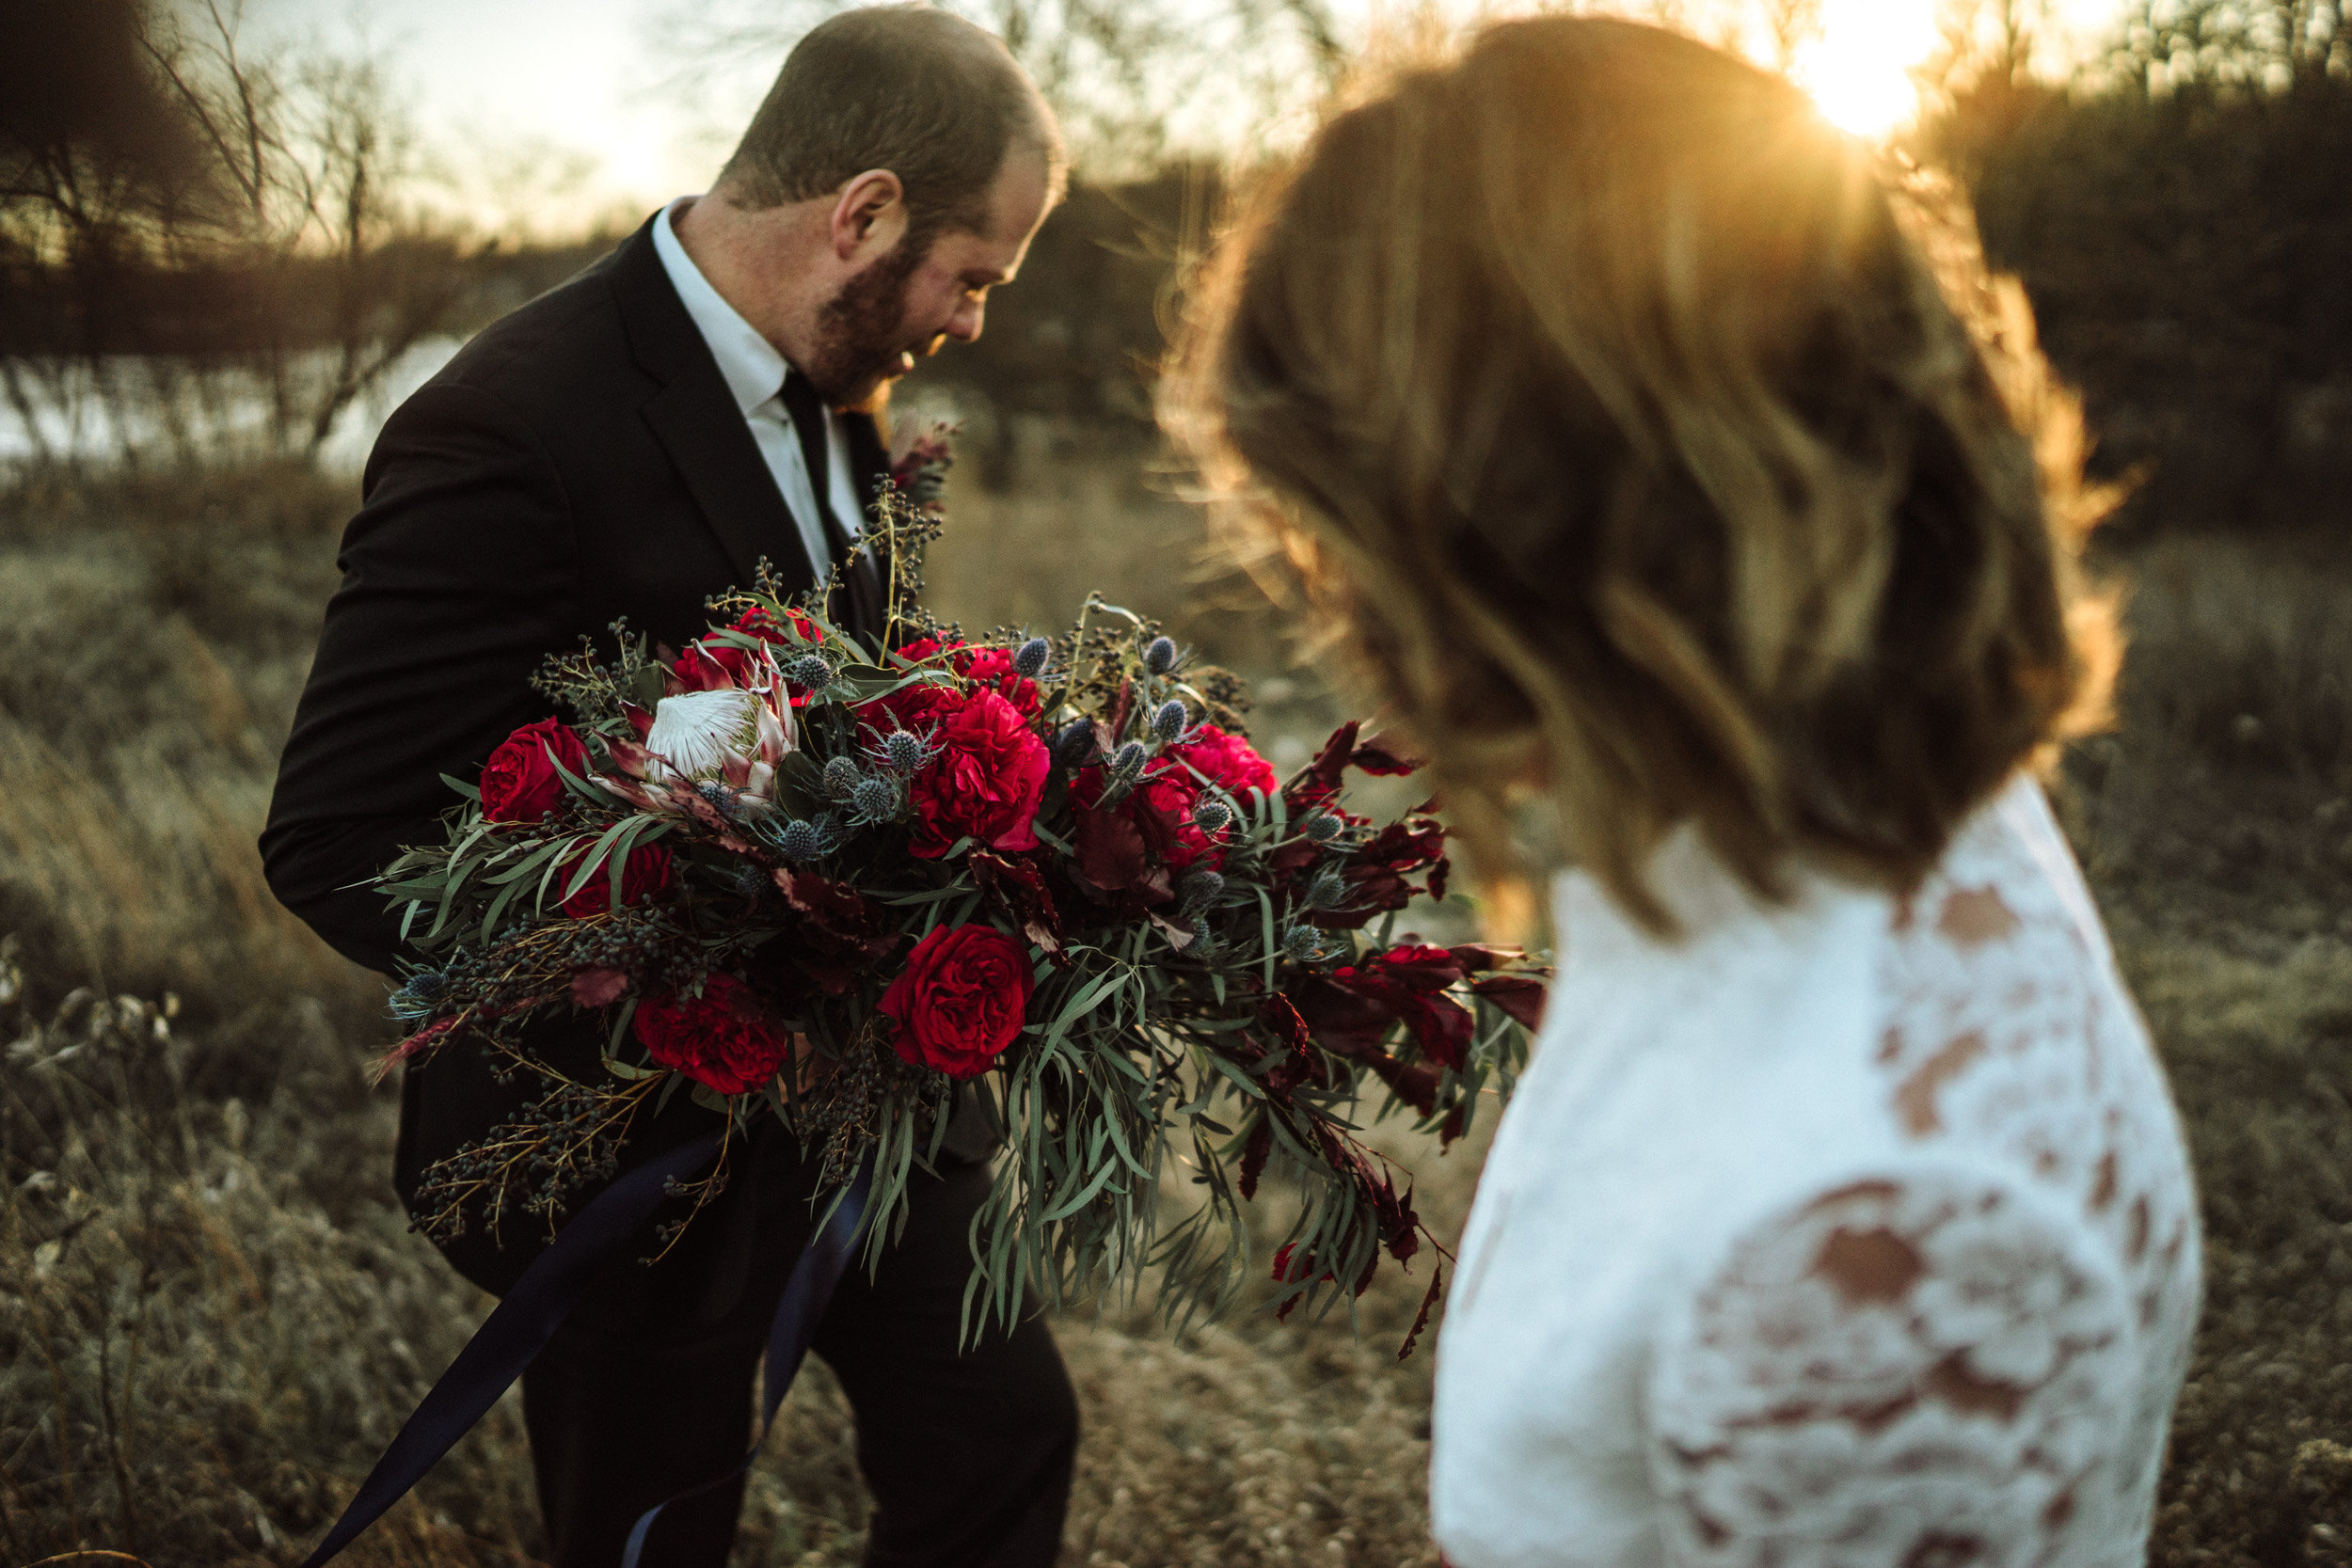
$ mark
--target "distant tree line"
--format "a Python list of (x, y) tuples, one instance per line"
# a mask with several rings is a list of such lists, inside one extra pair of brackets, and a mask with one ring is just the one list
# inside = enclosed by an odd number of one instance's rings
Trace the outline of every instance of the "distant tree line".
[[(2343, 534), (2352, 515), (2352, 22), (2329, 0), (2131, 0), (2107, 52), (2061, 84), (2045, 76), (2049, 0), (1945, 0), (1945, 45), (1924, 72), (1931, 110), (1907, 142), (1913, 155), (1951, 168), (1975, 194), (1990, 257), (2026, 280), (2052, 358), (2086, 392), (2103, 469), (2138, 477), (2125, 529), (2294, 527)], [(0, 28), (16, 45), (0, 62), (0, 393), (22, 406), (72, 393), (186, 408), (227, 394), (263, 401), (276, 451), (313, 452), (334, 420), (406, 346), (434, 334), (469, 332), (595, 259), (614, 236), (520, 250), (437, 230), (402, 202), (409, 151), (397, 116), (366, 61), (244, 55), (223, 14), (137, 0), (0, 0)], [(1150, 382), (1180, 300), (1183, 261), (1212, 234), (1224, 190), (1215, 164), (1174, 160), (1130, 125), (1096, 128), (1108, 147), (1037, 239), (1019, 284), (992, 298), (986, 337), (924, 365), (907, 393), (946, 395), (971, 415), (966, 451), (986, 477), (1009, 478), (1017, 429), (1041, 418), (1149, 438)], [(1168, 10), (1073, 0), (969, 0), (1080, 107), (1088, 51), (1118, 54), (1134, 72), (1168, 48)], [(1230, 0), (1222, 25), (1285, 45), (1314, 74), (1336, 72), (1341, 47), (1321, 0)], [(1819, 0), (1770, 0), (1747, 18), (1785, 56), (1819, 20)], [(167, 456), (211, 456), (218, 424), (177, 414), (148, 420)], [(1654, 0), (1651, 9), (1696, 28), (1732, 15), (1727, 0)], [(707, 24), (771, 27), (772, 16), (703, 5)], [(1161, 159), (1155, 173), (1104, 179), (1139, 150)]]
[(2352, 27), (2322, 0), (2134, 0), (2109, 55), (2070, 87), (1995, 71), (1963, 81), (1915, 137), (1921, 156), (1949, 165), (1973, 190), (1990, 259), (2026, 282), (2051, 358), (2085, 393), (2104, 470), (2142, 477), (2119, 523), (2132, 531), (2266, 527), (2328, 532), (2352, 544)]

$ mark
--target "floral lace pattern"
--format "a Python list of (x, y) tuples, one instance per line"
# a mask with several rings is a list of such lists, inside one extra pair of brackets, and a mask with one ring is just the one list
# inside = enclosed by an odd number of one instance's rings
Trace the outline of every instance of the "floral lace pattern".
[(2039, 800), (2010, 802), (1973, 823), (1931, 879), (1896, 908), (1881, 988), (1887, 1023), (1873, 1051), (1883, 1112), (1916, 1156), (1887, 1175), (1821, 1194), (1743, 1235), (1700, 1293), (1687, 1331), (1661, 1346), (1652, 1384), (1653, 1460), (1670, 1557), (1691, 1562), (1943, 1567), (2137, 1561), (2144, 1539), (2169, 1409), (2184, 1372), (2199, 1299), (2193, 1199), (2169, 1100), (2067, 853)]

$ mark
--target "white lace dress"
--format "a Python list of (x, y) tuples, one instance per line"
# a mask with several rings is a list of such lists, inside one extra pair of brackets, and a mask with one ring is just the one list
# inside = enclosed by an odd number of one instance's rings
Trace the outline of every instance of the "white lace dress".
[(1815, 877), (1790, 908), (1758, 906), (1687, 832), (1660, 855), (1658, 885), (1691, 934), (1661, 943), (1627, 921), (1586, 877), (1565, 877), (1556, 894), (1563, 959), (1534, 1061), (1498, 1132), (1462, 1245), (1438, 1349), (1432, 1469), (1434, 1532), (1454, 1568), (1687, 1563), (1877, 1568), (2141, 1562), (2170, 1410), (2185, 1373), (2200, 1295), (2200, 1233), (2179, 1119), (2076, 868), (2036, 784), (2021, 777), (1972, 818), (1928, 881), (1906, 900)]

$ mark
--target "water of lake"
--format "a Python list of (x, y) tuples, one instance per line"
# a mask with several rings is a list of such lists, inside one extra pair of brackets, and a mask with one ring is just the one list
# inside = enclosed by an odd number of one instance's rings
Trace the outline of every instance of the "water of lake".
[[(16, 378), (31, 405), (31, 416), (0, 399), (0, 467), (43, 454), (87, 460), (115, 459), (131, 444), (144, 451), (170, 451), (174, 424), (186, 432), (187, 444), (199, 451), (229, 453), (256, 447), (269, 421), (269, 403), (262, 389), (215, 381), (170, 399), (173, 414), (167, 419), (152, 390), (170, 381), (170, 367), (126, 357), (62, 373), (43, 373), (46, 367), (22, 366)], [(450, 360), (463, 342), (453, 336), (423, 340), (402, 356), (370, 393), (342, 410), (319, 453), (322, 467), (355, 473), (363, 463), (384, 420), (395, 406)], [(325, 374), (327, 359), (322, 355), (293, 369), (295, 377)]]

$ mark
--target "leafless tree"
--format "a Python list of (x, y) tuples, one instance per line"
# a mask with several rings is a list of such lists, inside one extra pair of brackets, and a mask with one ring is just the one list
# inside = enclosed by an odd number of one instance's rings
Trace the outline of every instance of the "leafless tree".
[(439, 327), (463, 285), (453, 242), (429, 233), (400, 201), (410, 161), (409, 138), (376, 72), (367, 61), (279, 54), (256, 58), (241, 49), (236, 14), (215, 0), (177, 11), (133, 0), (97, 0), (116, 26), (116, 96), (135, 103), (144, 133), (126, 150), (90, 115), (67, 105), (44, 123), (0, 118), (0, 258), (10, 303), (0, 314), (0, 384), (37, 451), (64, 460), (103, 425), (121, 459), (136, 464), (159, 449), (183, 461), (215, 457), (226, 441), (288, 455), (315, 456), (342, 415), (415, 343)]
[[(1054, 104), (1082, 168), (1100, 178), (1138, 174), (1193, 144), (1228, 143), (1265, 121), (1310, 105), (1344, 72), (1354, 43), (1329, 0), (942, 0), (942, 5), (999, 35)], [(659, 32), (682, 78), (720, 68), (771, 73), (793, 40), (825, 16), (848, 8), (850, 0), (675, 0), (663, 13)]]
[(1997, 85), (2023, 88), (2034, 69), (2035, 57), (2054, 21), (2054, 0), (1938, 0), (1936, 48), (1915, 72), (1925, 89), (1948, 101), (1956, 95)]

